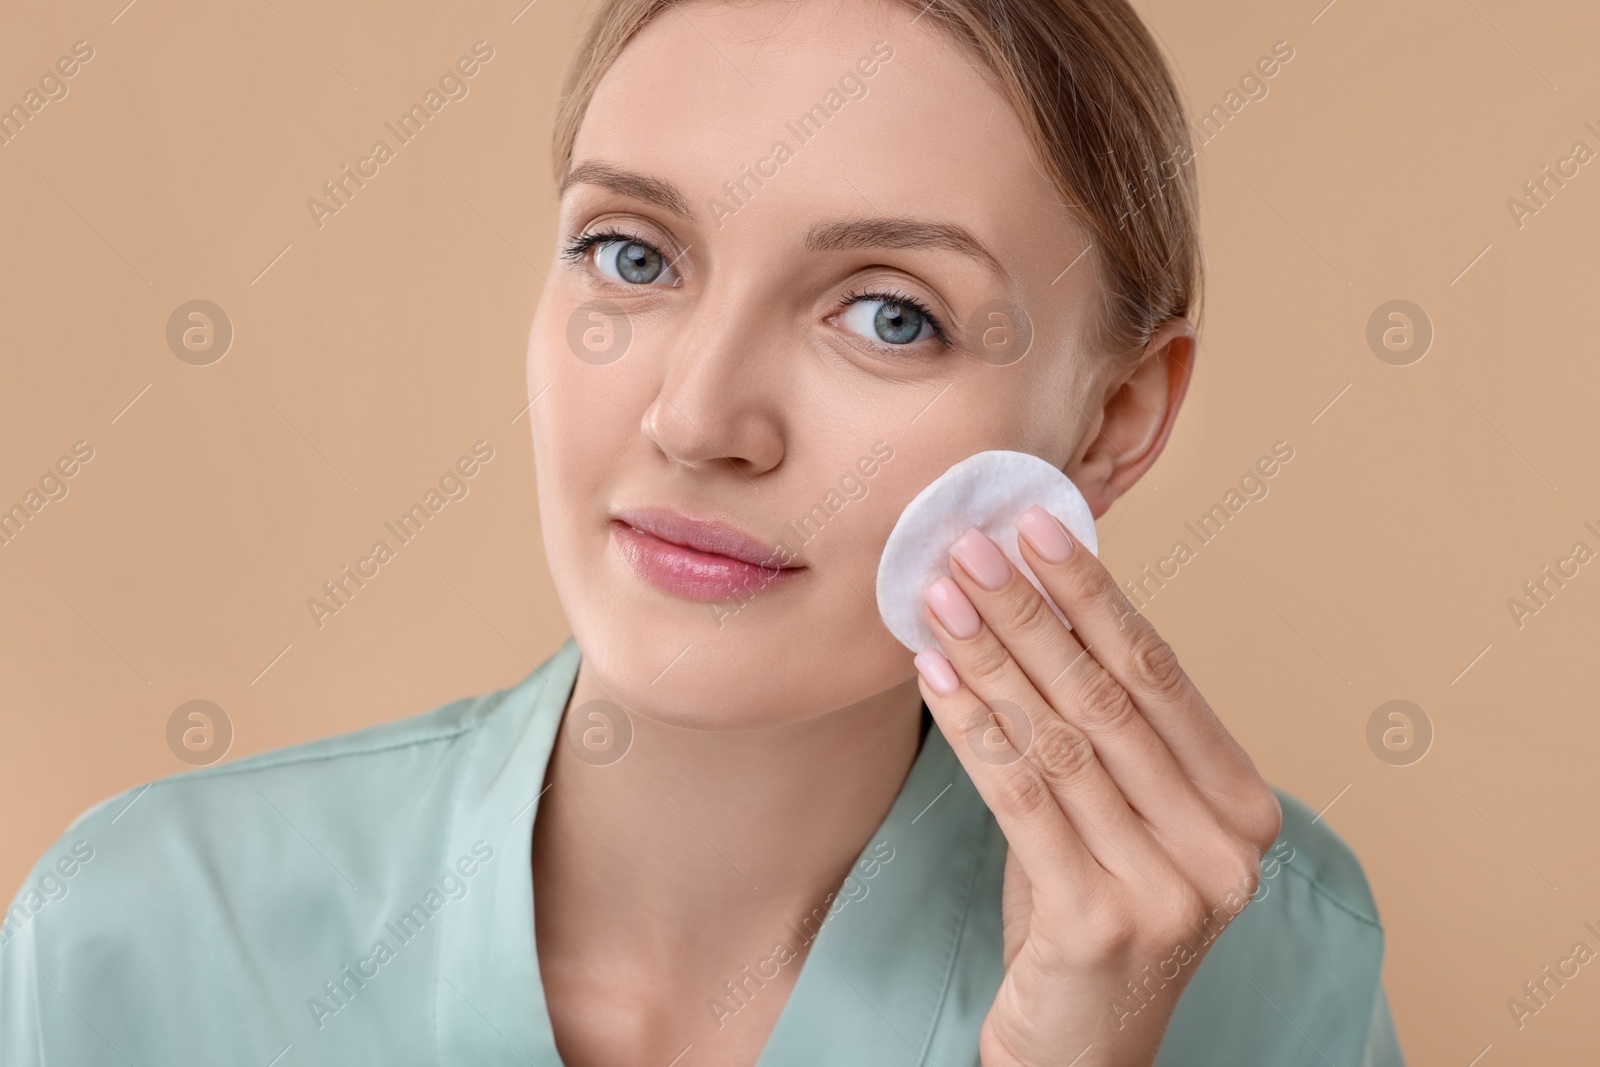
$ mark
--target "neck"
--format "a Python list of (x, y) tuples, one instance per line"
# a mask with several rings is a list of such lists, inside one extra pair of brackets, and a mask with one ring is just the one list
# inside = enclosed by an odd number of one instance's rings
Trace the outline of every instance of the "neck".
[[(556, 739), (534, 828), (534, 881), (540, 957), (615, 962), (629, 973), (681, 970), (684, 961), (728, 951), (765, 950), (827, 903), (886, 816), (916, 757), (921, 740), (920, 697), (913, 679), (861, 702), (776, 728), (712, 731), (679, 728), (633, 715), (633, 741), (623, 757), (603, 767), (583, 761), (568, 741), (567, 723)], [(583, 661), (568, 708), (605, 695)]]

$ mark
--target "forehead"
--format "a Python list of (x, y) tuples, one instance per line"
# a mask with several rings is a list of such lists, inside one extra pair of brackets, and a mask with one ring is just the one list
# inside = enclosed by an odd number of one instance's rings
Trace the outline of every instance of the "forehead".
[[(598, 158), (675, 184), (703, 223), (712, 223), (717, 204), (739, 207), (739, 217), (786, 225), (851, 216), (912, 216), (964, 225), (995, 253), (1016, 279), (1045, 272), (1050, 280), (1084, 248), (1086, 240), (1045, 176), (1018, 116), (977, 62), (912, 6), (889, 0), (771, 0), (751, 3), (692, 3), (660, 13), (623, 51), (596, 89), (573, 148), (575, 163)], [(763, 178), (759, 188), (746, 176), (754, 170)], [(729, 183), (747, 204), (729, 199)]]

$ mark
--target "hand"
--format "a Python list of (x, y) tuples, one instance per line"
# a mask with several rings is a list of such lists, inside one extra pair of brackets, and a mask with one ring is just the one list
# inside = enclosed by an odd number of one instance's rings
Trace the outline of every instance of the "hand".
[(1258, 888), (1261, 856), (1276, 840), (1282, 816), (1275, 796), (1148, 621), (1134, 611), (1104, 566), (1049, 514), (1036, 506), (1018, 520), (1022, 557), (1074, 628), (1067, 630), (1032, 584), (985, 535), (971, 530), (951, 548), (953, 578), (940, 579), (926, 593), (928, 621), (948, 657), (930, 649), (917, 657), (922, 697), (1009, 841), (1003, 896), (1005, 978), (982, 1028), (979, 1051), (983, 1067), (1126, 1067), (1152, 1064), (1173, 1010), (1221, 927), (1240, 912)]

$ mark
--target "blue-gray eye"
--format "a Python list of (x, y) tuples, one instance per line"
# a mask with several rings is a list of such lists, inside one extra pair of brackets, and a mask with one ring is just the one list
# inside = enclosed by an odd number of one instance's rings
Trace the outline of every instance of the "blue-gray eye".
[(935, 336), (935, 331), (928, 317), (908, 303), (891, 300), (867, 298), (856, 301), (841, 315), (841, 321), (853, 331), (867, 338), (891, 345), (905, 345)]
[(632, 240), (608, 240), (595, 245), (594, 262), (604, 275), (620, 282), (636, 285), (675, 285), (676, 277), (660, 252), (651, 246)]

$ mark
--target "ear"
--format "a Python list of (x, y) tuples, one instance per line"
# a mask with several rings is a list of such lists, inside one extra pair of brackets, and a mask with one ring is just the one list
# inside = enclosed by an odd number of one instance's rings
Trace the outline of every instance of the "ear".
[(1197, 346), (1195, 329), (1186, 317), (1175, 317), (1160, 325), (1129, 375), (1104, 383), (1100, 395), (1089, 399), (1098, 403), (1098, 411), (1086, 407), (1086, 413), (1098, 418), (1079, 445), (1077, 453), (1065, 470), (1087, 500), (1096, 520), (1156, 462), (1165, 447), (1192, 376)]

